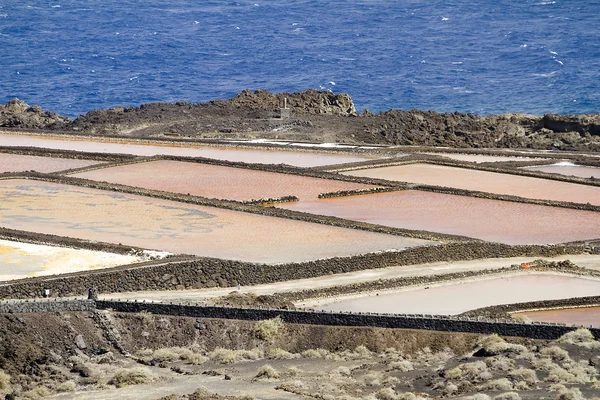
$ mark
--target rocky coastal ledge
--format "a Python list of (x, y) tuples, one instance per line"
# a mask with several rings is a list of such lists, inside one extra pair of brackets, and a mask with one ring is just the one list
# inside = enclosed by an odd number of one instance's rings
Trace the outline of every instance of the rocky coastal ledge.
[[(295, 93), (271, 93), (263, 90), (253, 91), (246, 90), (231, 99), (195, 104), (185, 102), (144, 104), (139, 107), (116, 107), (106, 110), (93, 110), (73, 120), (14, 99), (0, 107), (0, 127), (23, 129), (47, 130), (72, 134), (148, 138), (278, 138), (324, 142), (378, 144), (391, 145), (440, 146), (464, 148), (517, 148), (600, 151), (600, 114), (586, 115), (554, 115), (535, 116), (520, 114), (509, 114), (482, 116), (471, 114), (410, 110), (392, 110), (376, 114), (366, 111), (358, 115), (350, 95), (311, 90)], [(285, 98), (291, 116), (281, 119), (280, 111)]]

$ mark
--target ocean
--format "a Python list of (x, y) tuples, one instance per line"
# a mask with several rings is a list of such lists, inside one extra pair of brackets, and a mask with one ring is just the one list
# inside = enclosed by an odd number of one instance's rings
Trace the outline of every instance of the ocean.
[(92, 109), (181, 100), (195, 102), (231, 97), (245, 88), (292, 92), (311, 88), (351, 94), (358, 110), (417, 109), (485, 114), (513, 112), (536, 114), (551, 113), (600, 113), (600, 0), (497, 0), (493, 1), (473, 0), (356, 0), (352, 1), (282, 0), (225, 1), (89, 0), (5, 0), (0, 2), (0, 103), (15, 97), (73, 118)]

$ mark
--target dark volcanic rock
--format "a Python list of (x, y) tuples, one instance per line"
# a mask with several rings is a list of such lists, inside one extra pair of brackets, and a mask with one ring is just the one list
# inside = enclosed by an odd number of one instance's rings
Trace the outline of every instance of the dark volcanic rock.
[(61, 116), (52, 112), (44, 112), (39, 105), (30, 106), (26, 103), (15, 98), (11, 100), (5, 105), (0, 105), (0, 127), (11, 127), (40, 129), (49, 128), (62, 128), (66, 123), (71, 122), (69, 118)]
[[(195, 104), (185, 102), (144, 104), (139, 107), (117, 107), (106, 110), (93, 110), (71, 122), (53, 113), (43, 112), (39, 106), (29, 107), (16, 99), (0, 107), (0, 126), (27, 128), (56, 129), (86, 135), (107, 135), (146, 138), (182, 137), (191, 138), (258, 138), (351, 143), (405, 145), (444, 146), (463, 148), (520, 148), (586, 151), (600, 151), (600, 115), (553, 115), (535, 116), (520, 114), (509, 114), (482, 116), (471, 114), (410, 110), (392, 110), (378, 114), (367, 112), (357, 116), (352, 99), (348, 95), (312, 90), (295, 93), (271, 93), (264, 90), (245, 90), (231, 99)], [(279, 111), (285, 100), (291, 111), (291, 119), (278, 119)]]

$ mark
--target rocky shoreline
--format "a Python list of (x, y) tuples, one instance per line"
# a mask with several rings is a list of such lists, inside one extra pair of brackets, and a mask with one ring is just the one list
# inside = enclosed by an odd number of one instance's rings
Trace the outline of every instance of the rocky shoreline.
[[(376, 114), (368, 112), (357, 114), (351, 96), (323, 91), (308, 90), (303, 92), (274, 94), (263, 90), (253, 92), (246, 90), (230, 99), (194, 104), (184, 102), (144, 104), (138, 107), (116, 107), (106, 110), (93, 110), (73, 120), (14, 99), (0, 107), (0, 128), (47, 131), (61, 134), (163, 139), (167, 138), (200, 139), (268, 138), (325, 142), (425, 146), (444, 146), (467, 149), (488, 148), (565, 150), (572, 151), (600, 151), (600, 114), (586, 115), (554, 115), (535, 116), (522, 114), (481, 115), (413, 110), (392, 110)], [(289, 118), (280, 118), (280, 108), (284, 103), (285, 98), (291, 114)]]

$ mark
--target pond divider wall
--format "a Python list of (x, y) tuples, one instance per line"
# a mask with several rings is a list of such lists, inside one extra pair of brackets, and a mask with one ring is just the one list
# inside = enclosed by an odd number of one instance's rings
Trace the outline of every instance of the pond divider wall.
[(0, 284), (0, 298), (30, 298), (41, 297), (46, 289), (51, 289), (51, 297), (63, 297), (87, 294), (88, 288), (95, 288), (101, 293), (113, 293), (134, 291), (195, 289), (202, 288), (247, 286), (323, 276), (377, 268), (446, 261), (472, 260), (486, 258), (525, 257), (548, 257), (566, 254), (580, 254), (586, 252), (586, 247), (580, 244), (544, 246), (535, 245), (513, 246), (495, 243), (477, 242), (463, 242), (440, 245), (410, 248), (399, 252), (386, 252), (370, 253), (347, 257), (337, 257), (296, 263), (278, 264), (263, 264), (212, 258), (197, 258), (192, 260), (171, 262), (167, 260), (144, 266), (127, 266), (91, 271), (83, 271), (63, 276), (46, 276), (10, 281)]

